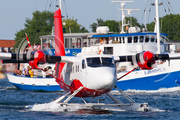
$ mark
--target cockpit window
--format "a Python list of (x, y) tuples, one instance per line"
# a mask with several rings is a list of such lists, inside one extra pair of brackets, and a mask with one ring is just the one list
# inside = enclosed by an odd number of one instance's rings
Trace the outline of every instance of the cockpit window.
[(112, 58), (104, 57), (100, 58), (102, 59), (102, 65), (109, 66), (110, 65), (114, 65), (114, 62)]
[(91, 67), (95, 66), (99, 66), (101, 64), (100, 59), (100, 57), (96, 57), (94, 58), (87, 58), (87, 65), (89, 66), (93, 66)]
[(99, 58), (101, 57), (95, 57), (93, 58), (87, 58), (87, 65), (90, 67), (106, 67), (104, 66), (109, 67), (114, 67), (114, 60), (112, 58), (104, 57)]

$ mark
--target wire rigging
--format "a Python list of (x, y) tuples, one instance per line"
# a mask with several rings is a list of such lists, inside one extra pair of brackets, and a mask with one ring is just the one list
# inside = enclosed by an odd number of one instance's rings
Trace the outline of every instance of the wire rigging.
[(64, 5), (66, 13), (66, 16), (68, 20), (68, 14), (66, 5), (65, 0), (64, 1)]
[[(149, 22), (151, 9), (151, 4), (150, 4), (149, 13), (148, 20), (148, 24)], [(151, 3), (152, 3), (152, 0), (151, 1), (150, 3)]]
[(146, 2), (146, 5), (144, 10), (143, 13), (141, 21), (141, 24), (144, 17), (144, 15), (146, 11), (148, 2)]
[(171, 8), (174, 14), (175, 14), (175, 13), (171, 5), (170, 6), (170, 2), (167, 0), (169, 5)]
[(49, 11), (52, 4), (53, 0), (51, 0), (51, 3), (50, 3), (48, 11)]
[(47, 10), (48, 0), (47, 0), (45, 8), (45, 10)]
[(165, 2), (169, 12), (169, 15), (171, 13), (170, 9), (167, 3), (168, 3), (167, 0), (164, 0), (167, 2)]
[(164, 0), (162, 1), (164, 9), (164, 10), (167, 16), (167, 12), (165, 7)]

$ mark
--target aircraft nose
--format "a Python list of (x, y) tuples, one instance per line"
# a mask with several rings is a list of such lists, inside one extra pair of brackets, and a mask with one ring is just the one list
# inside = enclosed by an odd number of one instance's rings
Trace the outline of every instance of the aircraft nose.
[(106, 68), (107, 69), (103, 68), (105, 69), (97, 69), (91, 70), (94, 72), (88, 72), (93, 74), (88, 74), (89, 78), (88, 76), (89, 80), (88, 78), (88, 83), (92, 83), (87, 85), (89, 85), (89, 88), (96, 89), (113, 89), (113, 88), (115, 85), (117, 81), (116, 76), (115, 70), (114, 69)]
[(107, 89), (113, 87), (114, 87), (115, 83), (116, 85), (116, 80), (114, 72), (107, 72), (103, 74), (102, 73), (101, 81), (100, 79), (102, 86), (102, 87), (107, 88)]

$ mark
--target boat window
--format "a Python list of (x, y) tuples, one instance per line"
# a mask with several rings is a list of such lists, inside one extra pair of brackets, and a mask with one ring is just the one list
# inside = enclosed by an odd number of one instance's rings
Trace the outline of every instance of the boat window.
[(77, 65), (76, 67), (76, 73), (77, 71)]
[(71, 48), (77, 48), (76, 43), (76, 38), (70, 38), (71, 40)]
[(145, 38), (145, 42), (149, 42), (149, 36), (146, 36)]
[(128, 37), (128, 43), (132, 43), (132, 37)]
[(121, 38), (120, 36), (119, 38), (119, 42), (122, 43)]
[(140, 36), (140, 43), (144, 42), (144, 36)]
[(69, 39), (70, 38), (65, 38), (65, 48), (70, 48), (69, 43), (70, 45)]
[(134, 43), (137, 43), (138, 41), (138, 36), (135, 36), (134, 39)]
[(83, 43), (83, 47), (87, 47), (88, 39), (82, 39)]
[(82, 42), (81, 38), (77, 38), (77, 42), (76, 45), (77, 43), (77, 48), (81, 48), (81, 42)]
[(123, 43), (125, 43), (125, 41), (124, 37), (122, 37)]
[(72, 68), (72, 73), (74, 73), (74, 65)]
[(78, 70), (77, 70), (79, 73), (79, 64), (77, 67)]
[(151, 42), (154, 42), (155, 41), (155, 37), (153, 36), (151, 36)]
[(111, 54), (112, 56), (113, 52), (113, 47), (104, 47), (104, 52), (102, 53), (107, 54)]
[(70, 48), (74, 48), (75, 47), (73, 43), (73, 39), (71, 38), (69, 38), (70, 46)]
[(86, 68), (85, 61), (83, 58), (82, 63), (82, 69), (85, 69)]
[[(106, 67), (104, 66), (108, 67), (106, 66), (110, 67), (114, 67), (114, 60), (111, 58), (106, 57), (102, 57), (100, 61), (100, 57), (95, 57), (93, 58), (86, 58), (87, 60), (87, 65), (90, 67)], [(101, 61), (102, 59), (102, 63)]]

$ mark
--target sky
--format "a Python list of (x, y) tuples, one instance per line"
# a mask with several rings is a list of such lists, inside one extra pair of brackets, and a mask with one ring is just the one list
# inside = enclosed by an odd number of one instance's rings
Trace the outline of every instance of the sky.
[[(57, 10), (56, 5), (59, 4), (59, 0), (0, 0), (0, 39), (10, 40), (14, 40), (15, 38), (15, 34), (22, 29), (24, 29), (24, 24), (26, 19), (28, 18), (32, 19), (32, 13), (36, 11), (36, 10), (41, 11), (48, 10), (53, 12)], [(104, 20), (114, 20), (118, 21), (121, 20), (121, 11), (117, 10), (120, 9), (120, 3), (114, 3), (110, 2), (113, 0), (62, 0), (62, 15), (64, 16), (68, 16), (68, 18), (72, 18), (77, 19), (78, 24), (80, 24), (90, 31), (91, 33), (91, 29), (89, 28), (90, 24), (97, 22), (97, 19), (100, 18)], [(137, 18), (139, 23), (145, 23), (145, 14), (143, 14), (146, 7), (146, 22), (149, 23), (153, 21), (155, 16), (155, 6), (151, 6), (151, 12), (149, 15), (150, 3), (151, 1), (154, 2), (154, 0), (147, 0), (148, 1), (147, 8), (146, 5), (146, 0), (138, 0), (134, 0), (134, 3), (126, 3), (125, 9), (140, 9), (140, 11), (132, 11), (132, 16), (133, 16)], [(159, 0), (159, 2), (168, 1), (170, 2), (171, 7), (169, 6), (171, 12), (176, 14), (180, 14), (180, 10), (179, 6), (180, 4), (180, 0)], [(164, 10), (164, 6), (160, 6), (159, 9), (159, 16), (162, 17), (166, 14)], [(165, 6), (168, 12), (168, 8), (165, 2), (164, 4)]]

